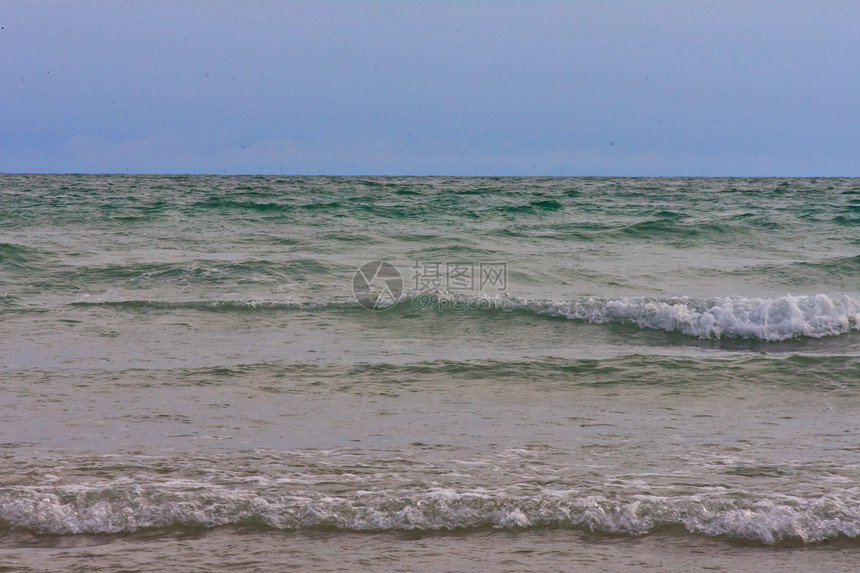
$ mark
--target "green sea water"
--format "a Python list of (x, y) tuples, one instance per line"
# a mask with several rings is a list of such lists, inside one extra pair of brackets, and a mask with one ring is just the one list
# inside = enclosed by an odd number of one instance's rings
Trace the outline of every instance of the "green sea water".
[[(146, 571), (158, 554), (178, 568), (277, 570), (283, 563), (309, 569), (452, 570), (466, 559), (500, 570), (557, 570), (563, 561), (578, 570), (624, 570), (636, 562), (693, 570), (700, 565), (754, 571), (769, 563), (791, 572), (826, 563), (829, 570), (851, 570), (860, 534), (860, 183), (858, 179), (309, 177), (235, 176), (0, 175), (0, 562), (13, 570), (43, 570), (51, 562), (66, 570), (113, 570), (119, 562)], [(700, 564), (684, 561), (691, 551), (704, 555)]]

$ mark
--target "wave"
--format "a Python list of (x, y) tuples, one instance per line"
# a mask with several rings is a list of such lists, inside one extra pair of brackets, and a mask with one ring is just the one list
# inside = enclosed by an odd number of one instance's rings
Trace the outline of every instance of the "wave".
[(192, 310), (210, 312), (252, 312), (312, 309), (324, 307), (324, 305), (294, 301), (221, 300), (210, 300), (167, 301), (141, 299), (139, 300), (91, 301), (77, 301), (68, 304), (78, 307), (104, 307), (145, 311), (150, 310)]
[(8, 243), (0, 243), (0, 266), (9, 267), (21, 268), (26, 266), (30, 263), (39, 261), (43, 259), (45, 254), (42, 251), (21, 245)]
[(277, 213), (290, 212), (295, 209), (294, 205), (287, 203), (281, 203), (270, 201), (259, 202), (251, 200), (238, 200), (227, 197), (211, 196), (207, 200), (195, 203), (191, 207), (191, 211), (212, 209), (221, 210), (233, 210), (246, 211), (269, 212)]
[[(335, 378), (345, 381), (340, 387), (350, 384), (362, 390), (382, 386), (392, 389), (399, 386), (428, 384), (440, 379), (468, 381), (483, 379), (508, 386), (521, 383), (530, 386), (538, 379), (544, 384), (610, 386), (654, 386), (691, 388), (699, 384), (714, 387), (739, 383), (753, 385), (767, 384), (779, 387), (801, 386), (806, 393), (818, 388), (826, 393), (836, 388), (854, 387), (859, 383), (856, 374), (860, 365), (860, 356), (771, 355), (767, 358), (757, 354), (735, 354), (704, 358), (700, 357), (632, 354), (617, 357), (572, 359), (547, 356), (528, 360), (484, 360), (416, 362), (404, 364), (380, 363), (362, 363), (343, 368), (300, 365), (287, 367), (293, 377), (314, 376)], [(208, 376), (209, 372), (188, 372), (185, 377), (195, 379)], [(806, 373), (800, 383), (795, 376), (801, 369)], [(272, 368), (271, 363), (258, 368)], [(246, 365), (250, 370), (258, 367)]]
[(838, 257), (815, 263), (805, 262), (793, 263), (808, 273), (811, 270), (817, 270), (829, 277), (837, 277), (856, 276), (860, 275), (860, 255), (854, 256)]
[(808, 261), (792, 262), (784, 264), (773, 264), (745, 267), (731, 273), (735, 276), (756, 279), (765, 278), (787, 284), (800, 285), (809, 284), (813, 281), (821, 281), (822, 284), (851, 286), (857, 284), (857, 279), (860, 275), (860, 255), (824, 259), (816, 262)]
[(679, 496), (629, 495), (624, 497), (584, 496), (572, 490), (543, 490), (524, 495), (515, 487), (496, 489), (479, 488), (460, 490), (438, 487), (406, 491), (359, 490), (346, 495), (296, 489), (286, 485), (256, 489), (184, 480), (142, 484), (126, 480), (102, 484), (5, 488), (0, 491), (0, 530), (26, 530), (39, 535), (118, 534), (165, 528), (211, 528), (228, 525), (258, 526), (282, 530), (330, 530), (352, 532), (418, 531), (426, 532), (563, 528), (639, 537), (666, 527), (680, 526), (692, 534), (738, 538), (766, 544), (785, 542), (816, 543), (841, 537), (860, 538), (860, 503), (849, 496), (832, 494), (808, 499), (789, 496), (749, 496), (709, 494)]
[(746, 338), (767, 341), (782, 341), (802, 337), (819, 338), (838, 335), (860, 330), (860, 300), (845, 295), (832, 298), (824, 294), (762, 298), (736, 296), (701, 299), (686, 297), (663, 299), (637, 297), (610, 299), (598, 297), (589, 297), (571, 300), (544, 300), (524, 299), (502, 295), (463, 296), (449, 293), (409, 295), (406, 302), (413, 308), (501, 310), (527, 312), (539, 315), (560, 317), (594, 324), (617, 323), (633, 324), (639, 327), (680, 333), (699, 338)]
[(538, 213), (546, 211), (554, 211), (561, 210), (564, 206), (559, 202), (552, 199), (530, 201), (528, 204), (518, 205), (508, 205), (498, 208), (502, 213), (517, 214), (521, 214)]
[(121, 281), (130, 284), (144, 285), (153, 282), (168, 282), (202, 284), (224, 283), (237, 284), (282, 281), (307, 281), (312, 278), (327, 277), (339, 272), (349, 272), (349, 268), (330, 265), (313, 258), (302, 258), (282, 261), (255, 259), (237, 262), (213, 260), (198, 260), (185, 263), (138, 263), (62, 268), (46, 273), (46, 278), (36, 283), (40, 285), (87, 285), (103, 283), (114, 285)]
[[(507, 313), (566, 319), (593, 324), (614, 324), (633, 325), (640, 328), (674, 332), (700, 339), (749, 339), (766, 342), (776, 342), (802, 338), (820, 339), (860, 331), (860, 300), (847, 295), (833, 297), (823, 294), (766, 298), (734, 296), (703, 299), (684, 297), (663, 299), (642, 297), (620, 298), (585, 297), (569, 300), (531, 299), (502, 295), (468, 295), (441, 291), (430, 293), (411, 293), (401, 296), (396, 305), (382, 312), (394, 319), (420, 312)], [(216, 312), (277, 311), (297, 310), (350, 313), (377, 312), (367, 311), (355, 301), (338, 302), (291, 300), (193, 300), (187, 301), (120, 300), (116, 301), (80, 301), (69, 303), (75, 306), (99, 306), (134, 309), (186, 309)]]
[[(760, 389), (768, 388), (775, 392), (798, 390), (810, 396), (854, 391), (859, 387), (860, 356), (806, 355), (770, 352), (765, 355), (758, 353), (723, 353), (709, 357), (657, 354), (638, 354), (593, 358), (576, 358), (549, 356), (506, 360), (481, 359), (398, 362), (371, 361), (345, 364), (321, 364), (275, 360), (192, 367), (167, 367), (149, 371), (146, 383), (154, 387), (243, 387), (265, 395), (318, 393), (321, 387), (352, 395), (401, 397), (415, 391), (443, 393), (468, 389), (493, 389), (535, 391), (536, 383), (544, 391), (568, 391), (577, 388), (649, 388), (679, 389), (685, 392), (736, 391), (741, 388)], [(141, 374), (137, 368), (87, 370), (87, 385), (107, 387), (136, 383)], [(49, 369), (6, 369), (7, 377), (34, 379), (57, 376), (59, 372)], [(78, 376), (74, 372), (59, 375)]]
[(677, 236), (681, 238), (708, 238), (727, 234), (735, 230), (727, 225), (716, 223), (707, 223), (685, 224), (672, 217), (666, 216), (660, 219), (642, 221), (616, 229), (611, 230), (613, 235), (652, 240), (658, 235)]

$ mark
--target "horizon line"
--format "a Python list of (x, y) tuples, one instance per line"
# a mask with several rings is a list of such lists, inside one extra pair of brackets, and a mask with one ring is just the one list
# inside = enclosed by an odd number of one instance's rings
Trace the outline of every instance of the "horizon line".
[(635, 175), (577, 174), (567, 175), (533, 174), (518, 175), (514, 174), (472, 174), (468, 175), (456, 174), (364, 173), (341, 173), (335, 174), (313, 173), (237, 172), (233, 173), (195, 172), (120, 172), (82, 171), (78, 172), (0, 171), (0, 175), (51, 175), (55, 176), (68, 175), (84, 175), (107, 176), (112, 175), (135, 176), (206, 176), (229, 177), (240, 176), (293, 177), (435, 177), (458, 178), (554, 178), (558, 179), (571, 178), (736, 178), (782, 179), (858, 178), (860, 175), (696, 175), (684, 174), (662, 175), (649, 175), (643, 174)]

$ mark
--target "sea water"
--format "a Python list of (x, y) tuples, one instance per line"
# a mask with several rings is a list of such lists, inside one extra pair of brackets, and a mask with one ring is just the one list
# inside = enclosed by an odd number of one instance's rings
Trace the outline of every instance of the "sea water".
[(853, 570), (860, 558), (860, 179), (311, 177), (249, 176), (0, 175), (0, 571), (212, 570), (580, 570)]

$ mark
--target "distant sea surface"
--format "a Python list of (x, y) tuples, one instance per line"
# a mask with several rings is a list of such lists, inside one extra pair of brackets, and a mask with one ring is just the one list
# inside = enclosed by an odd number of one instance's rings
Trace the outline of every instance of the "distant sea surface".
[(855, 571), (860, 553), (860, 179), (744, 178), (533, 178), (5, 175), (0, 183), (0, 571), (230, 570), (545, 571), (703, 570)]

